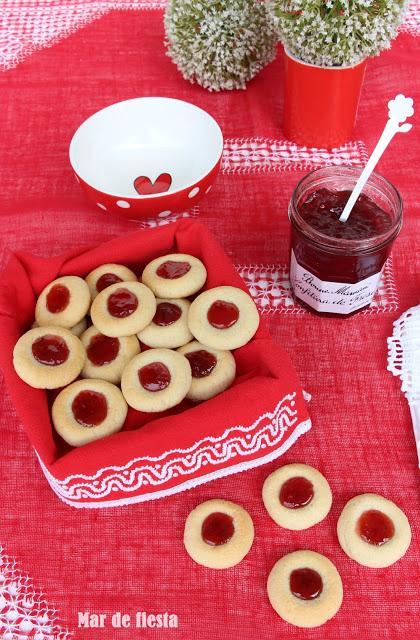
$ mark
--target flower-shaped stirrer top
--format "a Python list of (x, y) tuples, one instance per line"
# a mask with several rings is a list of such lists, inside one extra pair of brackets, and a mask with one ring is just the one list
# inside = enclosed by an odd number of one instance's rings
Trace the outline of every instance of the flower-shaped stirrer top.
[(339, 219), (342, 222), (346, 222), (356, 201), (363, 189), (380, 158), (395, 134), (399, 132), (405, 133), (411, 130), (413, 124), (405, 123), (406, 119), (414, 114), (413, 99), (402, 94), (398, 94), (394, 99), (388, 102), (389, 114), (389, 118), (385, 126), (381, 136), (374, 150), (362, 172)]

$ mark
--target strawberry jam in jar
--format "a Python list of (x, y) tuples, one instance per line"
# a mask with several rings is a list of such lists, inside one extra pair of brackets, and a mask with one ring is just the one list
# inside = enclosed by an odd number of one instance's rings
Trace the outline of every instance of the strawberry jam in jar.
[(337, 316), (348, 316), (368, 307), (373, 300), (385, 263), (402, 224), (402, 200), (396, 188), (381, 175), (372, 173), (346, 222), (340, 222), (339, 218), (361, 172), (359, 167), (327, 167), (312, 171), (298, 183), (289, 205), (289, 217), (291, 224), (291, 251), (290, 280), (295, 299), (318, 314)]

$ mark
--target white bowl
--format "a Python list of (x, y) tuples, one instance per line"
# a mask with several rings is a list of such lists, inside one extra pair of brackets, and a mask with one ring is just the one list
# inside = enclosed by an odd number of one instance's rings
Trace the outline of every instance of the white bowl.
[(177, 99), (157, 97), (146, 97), (132, 99), (117, 103), (98, 111), (82, 123), (71, 140), (69, 152), (71, 165), (79, 181), (89, 197), (101, 210), (115, 211), (129, 218), (143, 218), (187, 209), (196, 204), (210, 188), (218, 172), (223, 150), (223, 136), (219, 125), (208, 113), (192, 104)]

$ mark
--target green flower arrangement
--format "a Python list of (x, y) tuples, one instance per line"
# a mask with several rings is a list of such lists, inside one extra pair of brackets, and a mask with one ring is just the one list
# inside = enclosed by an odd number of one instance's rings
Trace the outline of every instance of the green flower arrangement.
[(383, 50), (390, 47), (391, 40), (396, 36), (398, 27), (401, 23), (408, 2), (394, 0), (268, 0), (268, 6), (274, 18), (281, 40), (289, 52), (302, 61), (321, 66), (331, 66), (354, 65), (368, 57), (377, 55)]
[(211, 91), (245, 88), (247, 82), (275, 57), (278, 35), (271, 16), (265, 4), (256, 0), (169, 0), (164, 18), (167, 52), (187, 80), (197, 83)]

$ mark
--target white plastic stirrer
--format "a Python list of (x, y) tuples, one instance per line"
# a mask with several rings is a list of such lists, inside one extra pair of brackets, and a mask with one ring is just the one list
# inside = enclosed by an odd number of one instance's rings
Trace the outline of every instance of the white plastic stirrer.
[(342, 222), (346, 222), (358, 198), (376, 165), (390, 142), (396, 133), (405, 133), (411, 130), (413, 124), (407, 123), (403, 124), (407, 118), (414, 114), (413, 99), (402, 94), (398, 94), (394, 99), (388, 102), (388, 106), (389, 110), (388, 119), (381, 136), (376, 146), (362, 172), (349, 198), (339, 219)]

